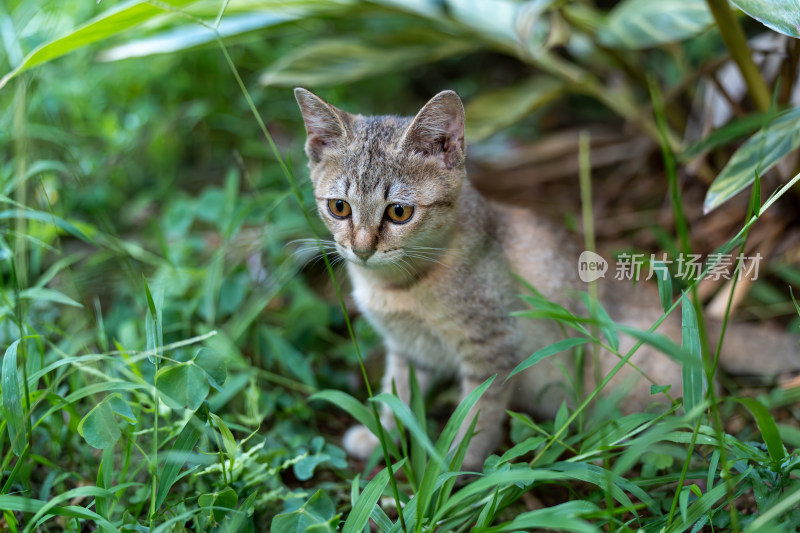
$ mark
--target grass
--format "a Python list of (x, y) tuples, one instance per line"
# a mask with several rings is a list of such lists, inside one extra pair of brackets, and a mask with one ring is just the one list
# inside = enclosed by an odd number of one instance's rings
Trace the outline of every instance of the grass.
[[(719, 346), (705, 347), (702, 302), (693, 283), (674, 291), (666, 276), (658, 279), (666, 314), (681, 310), (684, 338), (679, 346), (653, 334), (612, 322), (591, 291), (584, 296), (585, 312), (577, 316), (532, 292), (526, 295), (531, 320), (551, 319), (578, 336), (531, 355), (523, 366), (570, 349), (580, 362), (600, 348), (617, 354), (621, 360), (593, 391), (575, 391), (577, 408), (562, 407), (553, 421), (512, 412), (507, 445), (487, 460), (481, 477), (459, 474), (467, 444), (452, 441), (488, 382), (442, 418), (413, 384), (409, 407), (390, 394), (372, 394), (372, 362), (381, 342), (363, 319), (353, 316), (331, 260), (322, 252), (322, 265), (302, 266), (285, 243), (323, 234), (306, 181), (296, 178), (303, 163), (299, 117), (288, 89), (255, 87), (260, 67), (281, 64), (315, 35), (439, 27), (433, 17), (381, 16), (359, 7), (278, 27), (264, 41), (258, 32), (235, 43), (216, 34), (203, 48), (117, 63), (95, 63), (86, 78), (75, 74), (95, 53), (87, 48), (13, 79), (0, 92), (0, 144), (11, 147), (0, 158), (0, 326), (2, 418), (0, 422), (0, 530), (80, 531), (90, 526), (105, 531), (305, 531), (514, 531), (544, 528), (580, 531), (784, 530), (798, 527), (798, 429), (784, 418), (797, 402), (797, 390), (772, 389), (749, 395), (702, 387), (716, 376)], [(582, 60), (526, 51), (525, 63), (606, 104), (605, 119), (618, 113), (660, 142), (664, 177), (675, 220), (675, 250), (692, 251), (688, 202), (680, 188), (674, 101), (663, 96), (670, 80), (625, 78), (629, 91), (611, 92)], [(619, 415), (605, 386), (645, 343), (684, 364), (684, 394), (663, 410)], [(75, 1), (56, 8), (44, 2), (36, 20), (21, 1), (0, 11), (0, 23), (12, 26), (20, 52), (50, 41), (60, 13), (74, 27), (97, 12)], [(413, 110), (417, 96), (401, 71), (328, 89), (348, 109)], [(721, 249), (744, 249), (750, 229), (768, 222), (779, 199), (792, 193), (799, 174), (762, 202), (760, 178), (753, 181), (750, 208)], [(584, 135), (578, 152), (587, 250), (595, 247), (592, 199), (604, 195), (592, 165), (591, 139)], [(349, 463), (338, 443), (345, 428), (358, 421), (382, 436), (382, 450), (364, 465)], [(431, 79), (450, 68), (462, 94), (491, 94), (470, 60), (498, 62), (498, 55), (477, 55), (423, 67)], [(506, 36), (452, 11), (447, 38), (458, 39), (462, 30), (511, 55)], [(192, 4), (179, 10), (177, 34), (199, 21), (211, 32), (237, 7), (223, 2), (206, 13)], [(403, 436), (397, 443), (379, 426), (378, 404), (391, 408)], [(519, 112), (504, 109), (503, 126), (549, 104), (527, 101)], [(617, 55), (621, 71), (635, 71), (645, 52)], [(753, 144), (779, 143), (770, 116)], [(633, 335), (639, 342), (632, 351), (619, 352), (619, 334)], [(715, 138), (716, 151), (733, 150), (738, 130), (726, 141)], [(749, 417), (737, 432), (729, 429), (730, 418)], [(559, 13), (579, 30), (577, 11)], [(0, 64), (5, 73), (18, 63), (8, 56)], [(577, 107), (581, 119), (599, 111)]]

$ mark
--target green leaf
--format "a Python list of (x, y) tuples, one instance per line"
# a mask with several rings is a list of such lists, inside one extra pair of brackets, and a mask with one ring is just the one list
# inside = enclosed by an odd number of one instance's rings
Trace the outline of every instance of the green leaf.
[(238, 501), (237, 493), (230, 487), (225, 487), (222, 491), (200, 495), (198, 499), (198, 503), (201, 508), (207, 509), (208, 513), (213, 515), (215, 522), (221, 522), (230, 510), (234, 510)]
[(693, 37), (701, 33), (712, 25), (713, 18), (704, 0), (625, 0), (614, 7), (607, 17), (605, 24), (598, 31), (600, 42), (610, 47), (635, 50), (652, 47)]
[(177, 479), (181, 469), (191, 455), (194, 447), (197, 443), (201, 435), (205, 421), (201, 412), (197, 411), (190, 417), (178, 436), (161, 469), (158, 476), (159, 482), (156, 497), (156, 511), (160, 508), (170, 489)]
[(532, 366), (545, 358), (587, 343), (591, 342), (591, 339), (584, 337), (576, 337), (572, 338), (567, 338), (545, 347), (537, 351), (516, 366), (506, 379), (506, 381), (518, 373)]
[(466, 137), (471, 141), (477, 141), (482, 140), (523, 118), (535, 110), (546, 105), (563, 94), (565, 87), (564, 83), (554, 78), (543, 76), (537, 76), (521, 83), (493, 91), (482, 93), (470, 100), (465, 109), (466, 121)]
[(600, 302), (596, 301), (592, 302), (588, 292), (582, 291), (580, 294), (580, 298), (592, 317), (600, 323), (600, 329), (610, 346), (615, 350), (619, 350), (619, 337), (614, 322)]
[(237, 445), (234, 437), (231, 431), (223, 419), (213, 413), (210, 413), (210, 417), (214, 424), (220, 432), (225, 451), (232, 464), (235, 459), (237, 452)]
[(22, 398), (19, 385), (20, 379), (17, 366), (17, 351), (20, 340), (16, 340), (5, 351), (2, 367), (2, 380), (1, 378), (4, 417), (7, 421), (8, 432), (13, 452), (18, 456), (22, 454), (26, 444), (24, 416), (22, 406)]
[(662, 308), (665, 312), (672, 306), (672, 281), (669, 270), (664, 262), (656, 260), (654, 261), (652, 266), (654, 275), (656, 277), (659, 295)]
[(724, 203), (738, 193), (752, 184), (756, 174), (761, 176), (781, 160), (784, 156), (800, 147), (800, 128), (796, 127), (800, 119), (800, 106), (779, 114), (767, 127), (750, 137), (733, 155), (709, 188), (704, 201), (703, 211), (707, 213)]
[(273, 26), (299, 18), (300, 14), (260, 12), (249, 13), (226, 16), (221, 20), (216, 32), (210, 28), (194, 23), (183, 25), (158, 34), (128, 42), (103, 51), (99, 56), (100, 61), (116, 61), (130, 58), (172, 53), (197, 47), (217, 41), (217, 34), (222, 38), (234, 36)]
[(226, 380), (227, 376), (227, 370), (224, 358), (215, 351), (208, 348), (200, 348), (193, 359), (195, 364), (206, 373), (212, 386), (219, 390)]
[(800, 38), (800, 1), (796, 0), (731, 0), (732, 3), (748, 15), (757, 20), (769, 28), (777, 32), (796, 38)]
[(338, 521), (338, 515), (335, 515), (335, 507), (329, 496), (319, 489), (311, 498), (295, 511), (279, 514), (274, 517), (271, 523), (270, 531), (279, 531), (283, 533), (304, 533), (312, 528), (316, 531), (327, 531), (334, 532)]
[[(358, 533), (364, 530), (372, 513), (373, 509), (389, 481), (389, 470), (384, 468), (367, 484), (363, 491), (353, 502), (351, 511), (343, 527), (342, 533)], [(403, 465), (405, 458), (394, 465), (392, 471), (397, 472)]]
[(81, 308), (84, 306), (60, 292), (55, 290), (39, 287), (31, 287), (20, 292), (20, 298), (35, 300), (54, 302)]
[(192, 362), (174, 364), (163, 368), (157, 372), (155, 378), (158, 389), (162, 394), (162, 398), (167, 405), (174, 409), (187, 408), (191, 410), (198, 409), (209, 393), (209, 387), (205, 372)]
[(146, 345), (147, 351), (153, 353), (147, 357), (151, 363), (157, 364), (161, 349), (163, 345), (162, 320), (161, 319), (162, 315), (163, 291), (157, 291), (157, 300), (155, 302), (146, 279), (143, 274), (142, 276), (148, 308), (145, 319)]
[(704, 373), (702, 366), (702, 357), (698, 324), (695, 308), (684, 292), (681, 299), (682, 313), (682, 348), (688, 357), (695, 358), (699, 364), (691, 366), (683, 364), (682, 373), (684, 408), (687, 414), (702, 402), (705, 390)]
[(583, 533), (598, 533), (602, 531), (596, 526), (579, 518), (581, 515), (597, 513), (601, 510), (594, 504), (588, 501), (580, 500), (566, 502), (558, 505), (520, 514), (513, 520), (491, 529), (496, 532), (547, 529), (554, 529), (566, 531), (575, 531)]
[(419, 30), (387, 35), (373, 35), (361, 39), (352, 37), (315, 40), (289, 53), (267, 70), (260, 78), (260, 83), (264, 85), (294, 86), (299, 85), (318, 87), (350, 82), (402, 69), (407, 70), (414, 66), (474, 50), (477, 46), (477, 41), (469, 41), (428, 30)]
[(162, 0), (158, 3), (140, 0), (126, 2), (110, 9), (63, 37), (41, 45), (34, 50), (13, 70), (0, 79), (0, 88), (4, 87), (11, 78), (33, 67), (52, 60), (80, 48), (118, 34), (125, 30), (136, 26), (151, 19), (156, 16), (165, 14), (165, 10), (158, 4), (178, 8), (197, 0)]
[(104, 449), (115, 444), (120, 437), (121, 433), (119, 426), (114, 416), (114, 412), (111, 407), (109, 401), (110, 396), (106, 396), (100, 403), (87, 413), (79, 423), (77, 429), (79, 433), (86, 441), (91, 446), (98, 449)]
[(411, 438), (417, 440), (426, 450), (434, 461), (443, 465), (443, 457), (434, 446), (423, 427), (419, 424), (408, 406), (396, 396), (386, 393), (382, 393), (372, 398), (372, 401), (380, 402), (386, 405), (409, 432), (411, 434)]
[(785, 457), (785, 452), (778, 428), (773, 418), (769, 413), (766, 407), (757, 400), (753, 398), (737, 398), (734, 400), (745, 406), (751, 413), (754, 417), (764, 440), (773, 463), (776, 467)]

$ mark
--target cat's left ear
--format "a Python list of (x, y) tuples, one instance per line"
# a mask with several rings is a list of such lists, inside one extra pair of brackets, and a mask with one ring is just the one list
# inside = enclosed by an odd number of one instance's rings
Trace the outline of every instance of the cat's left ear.
[(423, 155), (437, 158), (448, 169), (458, 168), (464, 165), (466, 152), (465, 148), (464, 131), (465, 119), (463, 105), (458, 95), (453, 90), (446, 90), (435, 95), (418, 113), (404, 134), (402, 144), (405, 149), (414, 151)]

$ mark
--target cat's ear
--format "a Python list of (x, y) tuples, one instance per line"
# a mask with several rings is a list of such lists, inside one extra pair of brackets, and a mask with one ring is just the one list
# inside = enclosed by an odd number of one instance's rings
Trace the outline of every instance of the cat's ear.
[(348, 132), (347, 124), (348, 116), (346, 112), (342, 111), (331, 105), (309, 91), (298, 87), (293, 91), (302, 113), (308, 135), (306, 145), (306, 153), (313, 161), (318, 161), (324, 148), (335, 145), (347, 138)]
[(419, 153), (423, 155), (437, 158), (446, 168), (450, 169), (463, 166), (465, 159), (465, 149), (464, 130), (465, 120), (463, 104), (455, 91), (447, 90), (436, 94), (418, 113), (404, 134), (402, 145), (405, 149)]

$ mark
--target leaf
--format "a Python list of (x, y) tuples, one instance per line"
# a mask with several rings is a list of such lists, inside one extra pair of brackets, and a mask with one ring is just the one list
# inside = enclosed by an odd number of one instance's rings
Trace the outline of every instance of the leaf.
[(83, 305), (69, 297), (58, 291), (40, 287), (31, 287), (20, 292), (20, 298), (35, 300), (46, 301), (68, 305), (75, 307), (82, 308)]
[(318, 87), (350, 82), (402, 69), (406, 70), (413, 66), (468, 52), (476, 48), (478, 44), (432, 31), (419, 30), (387, 35), (375, 35), (362, 39), (352, 37), (316, 40), (289, 53), (267, 70), (260, 78), (261, 85), (293, 86), (298, 85)]
[(200, 495), (198, 499), (198, 503), (200, 507), (208, 510), (209, 514), (213, 514), (213, 517), (216, 522), (222, 522), (227, 514), (229, 510), (234, 510), (238, 501), (237, 493), (230, 487), (225, 487), (222, 491)]
[(7, 421), (8, 432), (13, 451), (18, 457), (22, 454), (26, 445), (24, 416), (22, 406), (22, 397), (20, 392), (17, 362), (17, 351), (20, 340), (16, 340), (5, 350), (2, 366), (2, 378), (0, 382), (2, 386), (3, 409), (4, 417)]
[(173, 409), (187, 408), (194, 411), (198, 409), (209, 393), (209, 386), (204, 372), (192, 362), (173, 364), (156, 372), (155, 381), (165, 403)]
[(660, 300), (662, 308), (665, 312), (668, 311), (672, 304), (672, 281), (669, 270), (664, 262), (656, 260), (652, 263), (653, 272), (656, 278)]
[(753, 398), (735, 398), (735, 401), (745, 406), (751, 413), (754, 417), (764, 440), (773, 463), (776, 467), (785, 457), (785, 452), (778, 428), (773, 418), (769, 413), (766, 407), (757, 400)]
[(411, 434), (411, 438), (417, 440), (426, 450), (435, 462), (441, 464), (443, 463), (443, 457), (434, 446), (423, 427), (419, 424), (408, 406), (396, 396), (387, 393), (383, 393), (371, 398), (372, 401), (380, 402), (386, 405), (409, 432)]
[(320, 529), (313, 529), (317, 531), (335, 531), (335, 526), (338, 522), (338, 515), (335, 515), (335, 507), (329, 496), (320, 490), (313, 495), (299, 508), (291, 512), (278, 514), (272, 519), (270, 531), (278, 531), (288, 533), (303, 533), (315, 526), (324, 526)]
[(682, 313), (682, 348), (688, 357), (695, 358), (699, 364), (695, 366), (683, 365), (682, 370), (682, 376), (684, 404), (684, 412), (689, 413), (697, 406), (702, 403), (705, 391), (704, 372), (702, 366), (702, 357), (698, 324), (695, 308), (684, 292), (681, 299)]
[(563, 94), (565, 87), (564, 83), (556, 79), (545, 76), (537, 76), (521, 83), (493, 91), (482, 93), (470, 100), (465, 109), (466, 121), (466, 137), (471, 141), (480, 141), (523, 118), (535, 110), (546, 105)]
[(619, 350), (619, 337), (613, 321), (605, 309), (599, 301), (592, 301), (588, 292), (582, 291), (580, 297), (584, 305), (589, 312), (591, 317), (600, 323), (600, 329), (610, 346), (615, 350)]
[(491, 530), (496, 532), (547, 529), (553, 529), (591, 533), (602, 531), (592, 524), (578, 517), (583, 514), (592, 514), (601, 511), (596, 505), (588, 501), (578, 500), (567, 502), (554, 506), (523, 513), (517, 516), (513, 521), (505, 523)]
[(221, 386), (225, 383), (227, 376), (227, 370), (224, 358), (215, 351), (208, 348), (200, 348), (196, 354), (193, 360), (195, 364), (205, 372), (212, 386), (221, 391)]
[(506, 379), (506, 381), (518, 373), (532, 366), (545, 358), (587, 343), (591, 342), (591, 339), (584, 337), (576, 337), (572, 338), (567, 338), (545, 347), (537, 351), (516, 366)]
[(796, 38), (800, 38), (800, 1), (796, 0), (782, 0), (778, 1), (770, 0), (731, 0), (731, 2), (748, 15), (757, 20), (769, 28), (777, 32)]
[(223, 419), (213, 413), (210, 413), (210, 417), (222, 436), (222, 440), (225, 451), (232, 464), (236, 457), (237, 451), (237, 445), (234, 437), (231, 431)]
[(137, 1), (129, 1), (114, 7), (94, 18), (75, 30), (60, 38), (41, 45), (27, 55), (23, 62), (0, 80), (0, 88), (4, 87), (13, 77), (33, 67), (55, 59), (63, 55), (85, 46), (116, 35), (151, 19), (156, 16), (165, 14), (165, 9), (158, 4), (178, 8), (196, 0), (162, 0), (158, 3), (141, 0)]
[(713, 18), (704, 0), (626, 0), (615, 6), (608, 15), (604, 25), (599, 28), (598, 33), (600, 42), (612, 48), (629, 49), (636, 50), (691, 38), (701, 33), (712, 25)]
[(704, 213), (710, 212), (753, 183), (756, 174), (762, 176), (785, 156), (800, 146), (800, 129), (796, 126), (800, 120), (800, 107), (796, 107), (780, 114), (761, 131), (750, 137), (733, 155), (709, 188), (703, 206)]
[(250, 13), (226, 16), (221, 20), (216, 32), (210, 28), (194, 23), (183, 25), (158, 34), (128, 42), (103, 51), (97, 58), (101, 61), (116, 61), (129, 58), (171, 53), (189, 49), (217, 41), (217, 34), (222, 38), (234, 36), (273, 26), (299, 18), (299, 14), (260, 12)]
[[(389, 481), (389, 470), (384, 468), (367, 484), (363, 491), (353, 502), (351, 511), (343, 527), (342, 533), (358, 533), (364, 530), (372, 513), (373, 509)], [(393, 466), (392, 471), (396, 472), (403, 466), (404, 458)]]
[(111, 446), (117, 442), (121, 435), (120, 429), (108, 400), (111, 396), (108, 396), (84, 416), (79, 423), (77, 428), (78, 432), (86, 441), (91, 446), (98, 449), (104, 449)]
[(155, 507), (157, 511), (160, 508), (170, 489), (177, 479), (179, 472), (190, 456), (201, 435), (205, 420), (202, 416), (202, 412), (196, 411), (188, 420), (178, 436), (172, 448), (168, 454), (164, 464), (159, 472), (158, 479), (159, 480)]
[(148, 360), (153, 364), (157, 364), (160, 353), (163, 346), (162, 319), (162, 315), (163, 291), (159, 290), (157, 293), (157, 299), (155, 302), (146, 279), (143, 274), (142, 276), (148, 308), (145, 319), (146, 345), (146, 350), (152, 354), (148, 356)]

